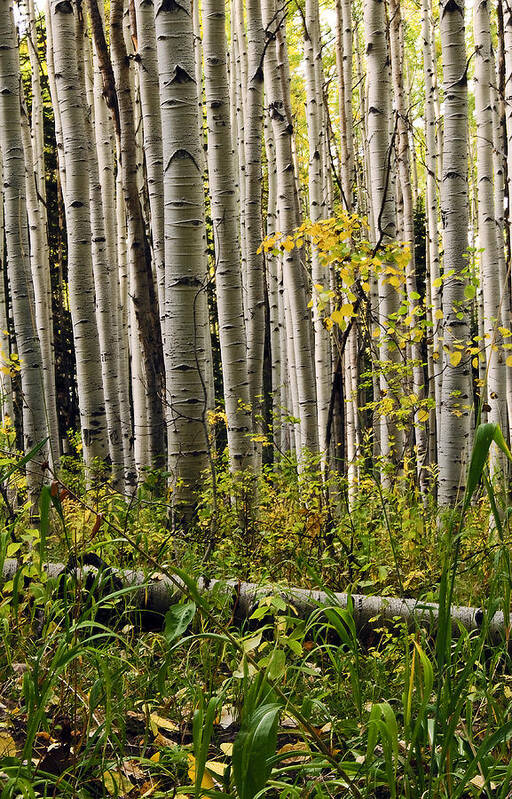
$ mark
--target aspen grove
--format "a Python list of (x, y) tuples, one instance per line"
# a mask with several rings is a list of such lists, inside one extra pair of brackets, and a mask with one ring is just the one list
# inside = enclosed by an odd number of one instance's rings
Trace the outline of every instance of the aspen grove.
[[(266, 464), (292, 458), (300, 475), (314, 461), (326, 484), (335, 473), (350, 505), (370, 467), (386, 489), (404, 469), (412, 471), (419, 494), (449, 508), (462, 493), (476, 424), (497, 423), (508, 442), (512, 433), (511, 190), (507, 156), (512, 144), (512, 13), (507, 0), (476, 0), (466, 9), (460, 0), (388, 0), (245, 0), (26, 0), (0, 0), (0, 140), (2, 187), (0, 258), (1, 404), (3, 422), (22, 451), (44, 442), (40, 457), (56, 475), (75, 433), (90, 486), (98, 474), (128, 497), (152, 470), (160, 470), (176, 519), (192, 519), (204, 478), (225, 456), (232, 476), (248, 485)], [(46, 479), (44, 469), (31, 463), (26, 474), (33, 499)], [(505, 458), (496, 451), (491, 454), (493, 480), (507, 474)]]

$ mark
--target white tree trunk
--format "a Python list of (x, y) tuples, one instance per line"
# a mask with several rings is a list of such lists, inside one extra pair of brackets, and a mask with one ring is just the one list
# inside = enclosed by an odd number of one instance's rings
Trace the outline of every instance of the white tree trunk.
[(242, 297), (235, 176), (230, 119), (228, 79), (226, 65), (225, 0), (203, 0), (205, 79), (208, 138), (208, 168), (215, 250), (215, 271), (219, 329), (230, 464), (233, 471), (251, 467), (254, 447), (251, 437), (250, 393), (247, 372), (247, 348)]
[(89, 39), (84, 39), (83, 24), (79, 21), (78, 32), (82, 34), (84, 70), (81, 76), (81, 88), (88, 100), (87, 111), (85, 117), (86, 133), (89, 144), (88, 158), (89, 170), (89, 197), (91, 220), (92, 261), (96, 303), (96, 317), (99, 337), (103, 386), (107, 424), (109, 452), (112, 464), (113, 483), (120, 488), (123, 477), (124, 463), (121, 429), (118, 370), (118, 331), (116, 307), (117, 302), (117, 286), (114, 286), (112, 271), (114, 265), (110, 261), (107, 243), (105, 219), (107, 215), (104, 210), (97, 152), (94, 131), (96, 125), (94, 117), (92, 62)]
[[(283, 253), (283, 275), (285, 302), (289, 315), (286, 319), (287, 337), (294, 350), (293, 360), (288, 356), (289, 371), (293, 368), (297, 387), (296, 402), (293, 412), (300, 420), (297, 443), (298, 457), (305, 448), (316, 453), (319, 447), (314, 364), (311, 357), (311, 323), (306, 299), (304, 265), (298, 248)], [(271, 42), (266, 52), (264, 61), (265, 79), (268, 90), (268, 111), (272, 124), (276, 149), (278, 206), (280, 232), (286, 236), (290, 236), (299, 224), (299, 201), (297, 196), (291, 142), (293, 128), (291, 118), (287, 115), (280, 74), (276, 67), (276, 49)], [(265, 19), (268, 24), (275, 16), (275, 3), (271, 0), (266, 0), (264, 7)]]
[[(309, 213), (312, 222), (317, 222), (324, 217), (324, 187), (322, 163), (323, 141), (325, 130), (323, 110), (323, 87), (319, 82), (318, 62), (321, 58), (321, 48), (318, 0), (306, 0), (305, 27), (305, 43), (306, 111), (309, 153), (308, 171)], [(317, 405), (318, 443), (322, 454), (324, 469), (327, 462), (327, 425), (332, 381), (329, 333), (323, 323), (318, 290), (313, 288), (313, 309), (314, 347)], [(312, 286), (328, 284), (329, 273), (322, 264), (317, 246), (312, 246)]]
[[(390, 126), (392, 120), (390, 94), (388, 51), (386, 37), (385, 9), (382, 0), (366, 0), (364, 6), (364, 17), (366, 44), (367, 76), (367, 117), (368, 157), (370, 176), (370, 198), (373, 209), (373, 236), (376, 243), (393, 241), (396, 237), (396, 218), (394, 188), (391, 172), (392, 167)], [(394, 288), (380, 277), (378, 283), (378, 296), (372, 301), (372, 310), (377, 312), (377, 320), (383, 324), (398, 307), (398, 296)], [(382, 456), (388, 457), (397, 451), (397, 435), (396, 426), (383, 416), (380, 425), (380, 451)], [(396, 360), (396, 351), (393, 343), (384, 336), (378, 359), (384, 362), (380, 386), (380, 396), (390, 395), (386, 364)]]
[[(468, 246), (467, 123), (467, 87), (464, 11), (463, 0), (443, 0), (440, 9), (440, 24), (443, 62), (444, 120), (441, 213), (443, 225), (444, 273), (454, 270), (454, 278), (445, 280), (443, 287), (443, 330), (444, 344), (451, 353), (455, 352), (457, 343), (467, 344), (469, 331), (466, 312), (460, 320), (457, 315), (464, 307), (464, 280), (458, 279), (466, 266), (465, 254)], [(470, 360), (464, 351), (460, 362), (453, 365), (449, 357), (445, 355), (442, 387), (441, 422), (439, 441), (439, 481), (438, 500), (441, 507), (453, 504), (464, 485), (464, 478), (469, 449), (472, 403)]]
[[(20, 71), (17, 39), (12, 0), (0, 0), (0, 121), (0, 145), (3, 155), (3, 183), (5, 236), (7, 247), (7, 266), (11, 291), (17, 353), (20, 360), (23, 401), (23, 424), (24, 446), (27, 451), (49, 435), (44, 404), (44, 381), (41, 352), (32, 305), (33, 295), (29, 259), (29, 239), (26, 218), (26, 197), (25, 172), (20, 113)], [(43, 475), (40, 466), (32, 461), (27, 466), (27, 477), (29, 489), (34, 500)], [(44, 451), (39, 458), (44, 461)]]
[(264, 290), (264, 263), (263, 256), (259, 250), (263, 236), (261, 198), (261, 182), (262, 170), (261, 165), (263, 121), (263, 79), (262, 62), (264, 43), (264, 35), (260, 0), (246, 0), (247, 26), (247, 84), (241, 88), (245, 95), (245, 173), (246, 189), (244, 222), (246, 242), (247, 276), (247, 310), (248, 375), (253, 407), (253, 416), (259, 413), (261, 408), (263, 389), (263, 362), (265, 329), (264, 318), (265, 303)]
[(88, 143), (85, 128), (85, 115), (79, 80), (75, 25), (76, 3), (51, 0), (47, 20), (52, 29), (55, 76), (57, 95), (54, 99), (54, 107), (58, 102), (61, 118), (66, 173), (64, 200), (66, 215), (68, 250), (68, 282), (76, 360), (80, 416), (85, 464), (90, 467), (94, 458), (105, 459), (107, 452), (106, 419), (101, 371), (100, 349), (95, 314), (95, 302), (92, 266), (89, 188)]
[(162, 131), (159, 97), (158, 68), (153, 0), (135, 0), (135, 11), (137, 23), (137, 51), (136, 58), (138, 69), (143, 129), (144, 153), (145, 169), (147, 181), (150, 211), (151, 242), (156, 274), (161, 325), (163, 329), (165, 288), (164, 259), (164, 217)]
[(506, 430), (506, 375), (502, 345), (502, 336), (498, 329), (501, 325), (500, 262), (497, 233), (498, 229), (495, 210), (494, 195), (493, 130), (493, 107), (491, 95), (491, 82), (495, 81), (491, 49), (490, 15), (487, 0), (476, 0), (474, 7), (475, 72), (475, 109), (477, 141), (478, 227), (481, 252), (480, 258), (481, 282), (483, 293), (483, 322), (486, 352), (488, 421), (499, 425)]
[(205, 329), (208, 323), (203, 252), (204, 206), (197, 107), (198, 97), (195, 79), (193, 37), (190, 0), (177, 5), (158, 0), (155, 10), (159, 70), (164, 162), (164, 200), (166, 291), (165, 295), (167, 328), (164, 353), (166, 372), (167, 400), (169, 404), (168, 450), (176, 503), (183, 503), (185, 512), (190, 511), (196, 489), (208, 464), (208, 446), (205, 419), (207, 401), (205, 377), (207, 366), (205, 348)]

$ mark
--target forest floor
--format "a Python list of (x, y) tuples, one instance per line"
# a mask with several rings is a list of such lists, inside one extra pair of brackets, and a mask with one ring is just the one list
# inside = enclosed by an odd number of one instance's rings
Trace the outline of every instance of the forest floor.
[[(327, 497), (318, 474), (297, 479), (292, 468), (268, 468), (258, 487), (257, 509), (248, 507), (248, 491), (235, 492), (228, 473), (218, 473), (214, 488), (206, 481), (194, 526), (170, 533), (167, 504), (154, 496), (158, 475), (152, 474), (130, 502), (100, 483), (86, 492), (79, 463), (71, 459), (63, 466), (62, 481), (42, 492), (40, 521), (34, 528), (23, 509), (5, 523), (0, 542), (0, 561), (16, 556), (21, 565), (14, 579), (3, 583), (0, 598), (0, 797), (201, 797), (366, 797), (509, 797), (512, 783), (512, 672), (509, 648), (510, 573), (508, 520), (490, 523), (490, 507), (499, 500), (477, 486), (456, 521), (422, 502), (407, 475), (401, 474), (388, 490), (368, 476), (348, 511), (342, 490)], [(357, 634), (351, 613), (335, 605), (320, 607), (304, 620), (279, 592), (280, 584), (394, 596), (411, 596), (440, 603), (440, 619), (435, 633), (421, 626), (409, 630), (400, 619), (386, 625), (378, 621), (362, 636)], [(138, 614), (130, 600), (132, 593), (104, 569), (78, 578), (70, 567), (67, 580), (47, 579), (41, 563), (81, 556), (84, 552), (98, 556), (110, 566), (147, 569), (148, 579), (158, 570), (179, 574), (186, 588), (182, 599), (161, 620)], [(248, 618), (241, 620), (219, 591), (200, 595), (196, 587), (200, 576), (251, 580), (268, 586)], [(451, 603), (483, 606), (485, 620), (480, 631), (452, 635), (449, 617)], [(497, 609), (505, 610), (506, 629), (500, 641), (489, 639), (487, 623)]]

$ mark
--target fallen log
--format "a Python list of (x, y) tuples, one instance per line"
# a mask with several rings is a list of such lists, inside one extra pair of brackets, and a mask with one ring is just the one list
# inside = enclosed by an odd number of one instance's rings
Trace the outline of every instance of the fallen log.
[[(329, 594), (324, 591), (277, 585), (260, 585), (241, 581), (198, 578), (197, 587), (199, 594), (214, 592), (225, 598), (227, 608), (236, 608), (238, 618), (249, 618), (261, 599), (271, 595), (279, 595), (294, 608), (300, 618), (307, 618), (320, 606), (338, 606), (346, 610), (351, 599), (356, 630), (360, 632), (376, 623), (399, 621), (405, 622), (410, 630), (420, 625), (435, 632), (439, 614), (439, 604), (416, 599), (362, 595), (334, 592)], [(112, 572), (121, 579), (125, 587), (134, 587), (133, 603), (139, 610), (164, 615), (186, 590), (184, 584), (179, 577), (175, 577), (176, 583), (163, 575), (134, 570), (111, 568)], [(482, 608), (462, 606), (451, 606), (452, 631), (456, 635), (462, 628), (468, 631), (480, 630), (485, 616)], [(505, 623), (503, 611), (497, 611), (489, 622), (488, 632), (491, 639), (497, 639), (505, 634)], [(2, 576), (4, 581), (12, 580), (18, 569), (18, 561), (14, 559), (5, 559)], [(67, 567), (61, 563), (47, 563), (44, 568), (49, 577), (58, 577)], [(86, 572), (88, 567), (76, 570), (79, 580), (81, 571)]]

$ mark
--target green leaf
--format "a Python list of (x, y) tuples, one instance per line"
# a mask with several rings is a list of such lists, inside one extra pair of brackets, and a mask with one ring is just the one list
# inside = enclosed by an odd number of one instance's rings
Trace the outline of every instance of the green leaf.
[(0, 480), (5, 481), (11, 477), (16, 471), (20, 470), (30, 461), (41, 451), (48, 441), (48, 437), (47, 437), (36, 445), (25, 455), (19, 460), (3, 475), (0, 474)]
[(481, 478), (484, 467), (486, 463), (490, 447), (493, 442), (500, 448), (509, 460), (512, 460), (512, 456), (501, 431), (498, 425), (493, 423), (486, 423), (478, 426), (475, 436), (469, 469), (463, 507), (463, 513), (467, 510), (469, 506), (474, 492)]
[(239, 799), (253, 799), (265, 786), (270, 776), (272, 769), (270, 758), (275, 754), (277, 746), (277, 731), (280, 706), (276, 704), (264, 704), (254, 711), (242, 725), (241, 729), (234, 742), (232, 759), (233, 775)]
[(165, 620), (164, 635), (168, 645), (180, 638), (186, 630), (194, 617), (196, 610), (196, 605), (192, 602), (181, 605), (174, 605), (169, 609), (165, 615)]
[(464, 295), (466, 299), (470, 300), (474, 298), (476, 293), (476, 288), (473, 284), (469, 284), (465, 286), (464, 291)]

